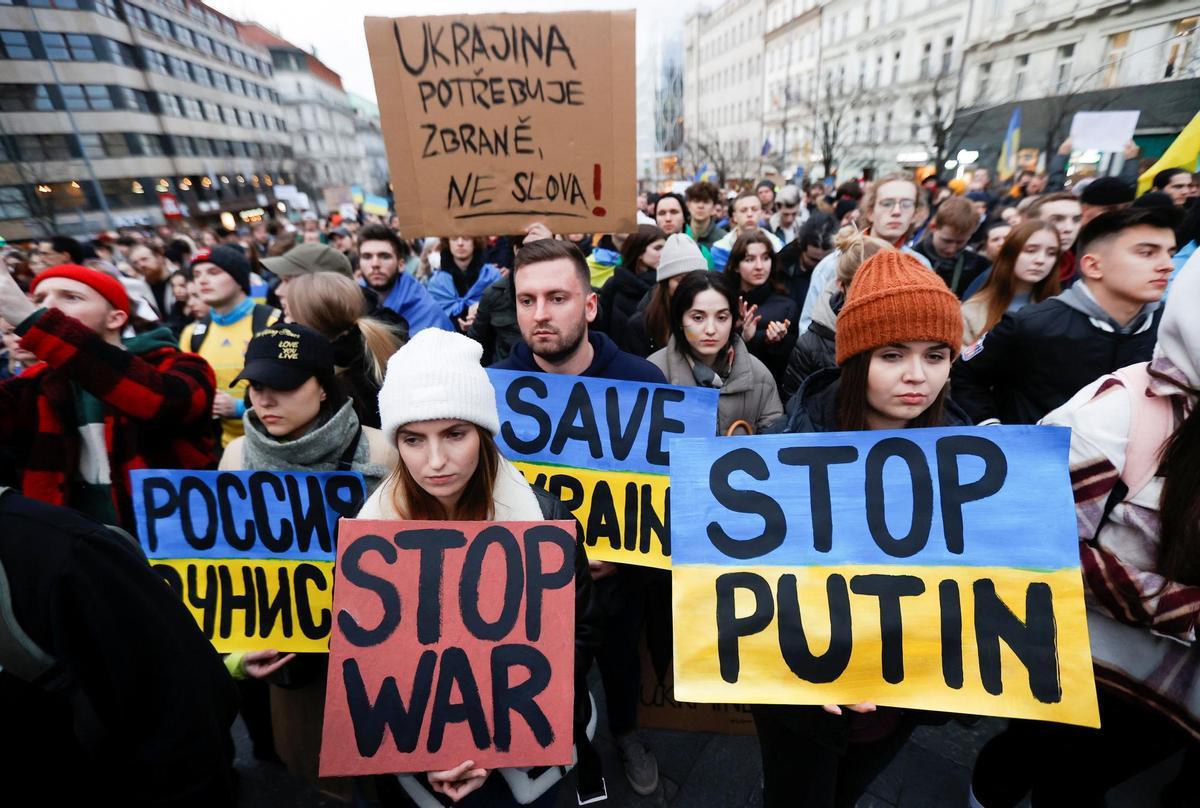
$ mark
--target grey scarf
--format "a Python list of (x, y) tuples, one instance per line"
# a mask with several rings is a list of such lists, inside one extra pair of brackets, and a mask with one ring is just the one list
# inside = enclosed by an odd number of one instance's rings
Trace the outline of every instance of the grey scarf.
[[(335, 471), (342, 454), (359, 433), (361, 427), (352, 403), (348, 400), (334, 415), (295, 440), (281, 441), (271, 436), (252, 409), (244, 414), (245, 439), (243, 443), (243, 468), (250, 470), (294, 471)], [(370, 462), (370, 445), (365, 434), (360, 437), (350, 468), (363, 474), (368, 493), (372, 492), (389, 473), (390, 469)]]

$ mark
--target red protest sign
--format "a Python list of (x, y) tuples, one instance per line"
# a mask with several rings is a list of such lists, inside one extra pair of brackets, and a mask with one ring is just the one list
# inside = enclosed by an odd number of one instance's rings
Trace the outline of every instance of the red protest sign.
[(417, 522), (346, 520), (340, 522), (333, 605), (334, 616), (320, 764), (321, 776), (450, 770), (467, 759), (484, 768), (570, 764), (572, 753), (575, 525), (571, 522)]

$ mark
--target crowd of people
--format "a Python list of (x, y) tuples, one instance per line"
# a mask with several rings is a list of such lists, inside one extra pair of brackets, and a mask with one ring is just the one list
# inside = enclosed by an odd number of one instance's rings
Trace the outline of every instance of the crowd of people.
[[(54, 788), (81, 797), (109, 791), (135, 804), (229, 804), (237, 784), (229, 763), (229, 724), (240, 708), (259, 758), (281, 759), (296, 776), (316, 781), (326, 657), (249, 650), (219, 659), (136, 552), (129, 472), (142, 468), (361, 472), (369, 493), (361, 518), (524, 521), (572, 517), (562, 502), (528, 482), (497, 450), (498, 408), (484, 367), (716, 389), (718, 435), (1055, 423), (1073, 427), (1070, 458), (1101, 698), (1099, 731), (1016, 720), (980, 754), (970, 804), (1011, 807), (1032, 791), (1034, 804), (1100, 805), (1109, 786), (1182, 749), (1192, 756), (1200, 729), (1194, 645), (1200, 608), (1200, 356), (1197, 176), (1177, 168), (1162, 172), (1140, 197), (1133, 176), (1099, 177), (1064, 188), (1063, 158), (1045, 176), (1026, 171), (1000, 186), (983, 169), (947, 185), (898, 173), (839, 185), (763, 183), (738, 193), (698, 180), (681, 193), (642, 194), (633, 233), (555, 235), (541, 222), (514, 236), (409, 239), (379, 216), (259, 222), (241, 231), (166, 226), (8, 246), (0, 295), (0, 537), (0, 704), (21, 742), (7, 757), (19, 793), (45, 794), (45, 778), (60, 773)], [(588, 559), (580, 535), (576, 571), (576, 787), (582, 800), (604, 793), (604, 777), (624, 776), (639, 795), (659, 789), (657, 758), (637, 726), (641, 641), (670, 648), (670, 574)], [(863, 705), (754, 706), (767, 806), (852, 806), (918, 725), (945, 723), (950, 715)], [(318, 781), (324, 790), (360, 805), (554, 805), (565, 770), (486, 770), (468, 759), (454, 769), (420, 775)], [(595, 664), (623, 772), (604, 772), (590, 740), (595, 724), (586, 675)], [(1186, 782), (1163, 793), (1164, 804), (1188, 804)], [(1163, 665), (1106, 664), (1131, 656)]]

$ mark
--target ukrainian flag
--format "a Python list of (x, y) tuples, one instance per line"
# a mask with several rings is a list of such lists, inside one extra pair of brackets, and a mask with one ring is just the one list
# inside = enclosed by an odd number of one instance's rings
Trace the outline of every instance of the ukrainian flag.
[(1195, 171), (1200, 154), (1200, 113), (1199, 111), (1162, 156), (1139, 178), (1138, 195), (1146, 193), (1150, 189), (1154, 176), (1159, 172), (1168, 168), (1180, 167), (1190, 171)]
[(997, 174), (1000, 180), (1008, 180), (1016, 173), (1018, 165), (1018, 154), (1020, 146), (1020, 132), (1021, 122), (1020, 107), (1016, 106), (1013, 110), (1002, 147), (997, 167)]

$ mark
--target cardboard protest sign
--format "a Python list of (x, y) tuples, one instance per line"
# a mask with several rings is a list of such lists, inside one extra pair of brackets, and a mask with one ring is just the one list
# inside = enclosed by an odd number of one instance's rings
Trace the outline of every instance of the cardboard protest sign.
[(672, 575), (675, 622), (690, 629), (675, 633), (675, 696), (684, 701), (783, 704), (874, 703), (912, 708), (1027, 718), (1099, 726), (1079, 563), (1077, 530), (1068, 467), (1069, 430), (1049, 427), (1001, 427), (800, 434), (676, 441), (672, 445), (672, 481), (676, 495), (672, 531), (677, 537)]
[(333, 564), (338, 518), (355, 516), (366, 497), (366, 485), (358, 472), (315, 472), (132, 470), (133, 502), (139, 540), (154, 569), (170, 584), (219, 652), (275, 649), (282, 652), (326, 651), (330, 632)]
[(496, 439), (502, 454), (517, 466), (531, 483), (543, 487), (566, 503), (583, 526), (590, 560), (604, 560), (666, 569), (670, 567), (670, 491), (668, 443), (674, 438), (709, 436), (715, 433), (718, 390), (598, 379), (593, 378), (489, 369), (500, 415), (501, 430)]
[(570, 764), (573, 744), (575, 526), (569, 522), (418, 522), (351, 520), (342, 523), (336, 572), (335, 627), (331, 645), (320, 764), (321, 776), (447, 770), (471, 759), (482, 768)]
[(390, 18), (367, 17), (364, 22), (401, 231), (407, 236), (481, 236), (519, 232), (532, 221), (543, 221), (555, 232), (628, 232), (635, 228), (635, 66), (634, 11), (471, 15)]

